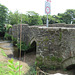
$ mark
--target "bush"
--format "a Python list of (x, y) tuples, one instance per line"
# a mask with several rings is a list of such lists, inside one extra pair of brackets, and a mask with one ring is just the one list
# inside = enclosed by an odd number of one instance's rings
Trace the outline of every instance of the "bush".
[(11, 27), (12, 29), (12, 25), (8, 24), (6, 26), (6, 31), (8, 32)]
[[(30, 48), (31, 48), (30, 44), (28, 45), (27, 46), (25, 42), (22, 42), (21, 45), (21, 49), (22, 51), (26, 51)], [(20, 51), (20, 43), (18, 43), (17, 46)]]
[[(20, 65), (19, 67), (19, 62), (14, 63), (13, 59), (12, 59), (8, 61), (9, 65), (8, 63), (8, 68), (10, 69), (9, 73), (11, 74), (9, 75), (19, 75), (19, 68), (20, 66), (20, 70), (22, 69), (22, 65)], [(21, 71), (20, 71), (20, 75), (23, 75), (23, 71)]]
[(4, 38), (7, 40), (11, 40), (12, 38), (12, 36), (7, 33), (6, 32)]

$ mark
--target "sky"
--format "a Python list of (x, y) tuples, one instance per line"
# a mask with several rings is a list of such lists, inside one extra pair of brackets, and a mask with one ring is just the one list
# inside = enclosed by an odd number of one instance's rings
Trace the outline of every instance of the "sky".
[[(45, 15), (45, 1), (47, 0), (0, 0), (0, 2), (1, 4), (6, 6), (10, 11), (15, 12), (17, 9), (20, 13), (24, 13), (24, 14), (28, 11), (34, 11), (40, 15)], [(51, 14), (49, 15), (57, 15), (59, 13), (63, 13), (67, 10), (65, 9), (75, 9), (75, 0), (51, 0)]]

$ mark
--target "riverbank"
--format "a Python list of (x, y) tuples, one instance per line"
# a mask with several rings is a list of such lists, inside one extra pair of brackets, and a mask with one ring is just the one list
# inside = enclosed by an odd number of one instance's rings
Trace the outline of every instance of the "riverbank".
[[(8, 41), (0, 41), (0, 62), (7, 63), (8, 63), (8, 59), (9, 61), (12, 57), (14, 59), (14, 63), (17, 63), (15, 62), (19, 61), (17, 57), (14, 57), (17, 55), (17, 51), (16, 53), (14, 49), (16, 48), (14, 47), (13, 47), (12, 43), (11, 43)], [(20, 65), (23, 65), (22, 72), (23, 70), (25, 75), (29, 70), (30, 68), (30, 66), (34, 65), (35, 59), (34, 61), (35, 57), (35, 54), (33, 53), (29, 54), (31, 53), (27, 54), (26, 53), (25, 57), (22, 57), (20, 63)], [(7, 56), (7, 57), (4, 56), (1, 51), (3, 50), (4, 52)], [(32, 57), (33, 57), (33, 58), (32, 59)], [(24, 58), (25, 58), (25, 59), (24, 60)]]
[[(0, 63), (7, 64), (8, 64), (8, 60), (10, 60), (12, 59), (7, 56), (6, 58), (4, 55), (3, 55), (1, 51), (2, 49), (0, 47), (0, 60), (1, 62)], [(28, 72), (30, 68), (27, 63), (20, 61), (20, 65), (23, 65), (22, 72), (23, 70), (25, 74), (26, 73)], [(14, 63), (15, 63), (19, 60), (16, 59), (14, 59)], [(4, 51), (6, 55), (8, 55), (8, 53)], [(7, 66), (8, 65), (5, 66), (8, 70)]]

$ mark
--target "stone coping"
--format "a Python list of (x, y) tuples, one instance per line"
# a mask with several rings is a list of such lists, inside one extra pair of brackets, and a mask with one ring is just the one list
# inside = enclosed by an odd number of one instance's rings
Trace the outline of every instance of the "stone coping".
[[(34, 25), (30, 26), (27, 24), (22, 24), (22, 26), (28, 26), (30, 28), (35, 27), (44, 28), (48, 28), (52, 27), (56, 28), (57, 27), (62, 28), (66, 27), (64, 28), (75, 28), (75, 24), (66, 24), (62, 23), (59, 23), (55, 24), (49, 24), (49, 27), (46, 27), (46, 24), (42, 25)], [(18, 25), (14, 25), (12, 26), (16, 26)], [(18, 26), (20, 25), (19, 23)]]

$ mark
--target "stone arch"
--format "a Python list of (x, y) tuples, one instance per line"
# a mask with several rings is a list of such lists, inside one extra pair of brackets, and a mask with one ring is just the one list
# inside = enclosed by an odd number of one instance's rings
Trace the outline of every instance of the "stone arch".
[(36, 43), (36, 39), (33, 37), (30, 42), (31, 45), (35, 40)]
[(63, 68), (70, 69), (68, 68), (72, 68), (73, 65), (75, 68), (75, 57), (71, 57), (67, 59), (62, 62)]
[(37, 43), (35, 38), (33, 38), (30, 43), (31, 46), (33, 50), (31, 50), (36, 52), (37, 44)]

